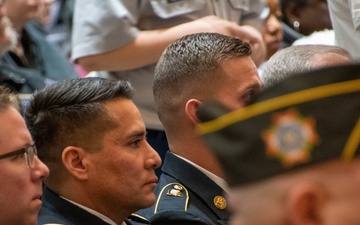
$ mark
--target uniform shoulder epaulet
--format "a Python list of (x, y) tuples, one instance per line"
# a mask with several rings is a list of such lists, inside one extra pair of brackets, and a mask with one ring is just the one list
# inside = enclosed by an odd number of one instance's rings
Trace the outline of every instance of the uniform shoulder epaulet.
[(189, 195), (188, 190), (181, 184), (176, 182), (172, 182), (164, 186), (161, 190), (156, 201), (154, 209), (154, 214), (161, 211), (165, 210), (169, 210), (174, 209), (187, 211), (188, 207)]

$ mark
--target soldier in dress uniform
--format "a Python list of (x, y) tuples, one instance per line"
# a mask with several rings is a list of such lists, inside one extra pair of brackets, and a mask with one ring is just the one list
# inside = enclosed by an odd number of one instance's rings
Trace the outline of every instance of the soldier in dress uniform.
[(153, 88), (155, 101), (160, 119), (164, 127), (170, 149), (166, 155), (162, 170), (163, 172), (155, 189), (155, 194), (157, 198), (155, 205), (138, 213), (144, 217), (148, 217), (151, 224), (226, 224), (229, 215), (224, 195), (228, 188), (222, 177), (219, 166), (202, 139), (196, 132), (196, 127), (199, 121), (195, 114), (202, 101), (215, 98), (233, 109), (241, 108), (250, 101), (253, 94), (261, 88), (260, 81), (255, 64), (251, 58), (251, 49), (249, 44), (236, 38), (215, 33), (199, 33), (185, 36), (173, 43), (166, 49), (156, 67)]

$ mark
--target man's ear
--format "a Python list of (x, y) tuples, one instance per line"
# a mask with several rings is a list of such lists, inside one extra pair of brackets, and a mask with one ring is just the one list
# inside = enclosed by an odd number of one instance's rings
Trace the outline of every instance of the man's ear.
[(202, 103), (202, 102), (196, 99), (191, 99), (189, 100), (188, 100), (185, 106), (185, 112), (190, 121), (194, 124), (197, 124), (201, 122), (198, 118), (197, 116), (197, 112), (198, 108)]
[(67, 146), (63, 151), (62, 156), (62, 160), (65, 167), (71, 175), (72, 174), (76, 179), (83, 180), (87, 180), (88, 178), (88, 169), (86, 161), (86, 157), (88, 153), (82, 148), (77, 147), (73, 146)]
[(294, 225), (319, 225), (324, 224), (325, 219), (322, 216), (322, 211), (324, 206), (326, 194), (324, 189), (321, 185), (310, 182), (300, 182), (293, 186), (289, 190), (286, 194), (285, 201), (286, 209), (289, 221)]

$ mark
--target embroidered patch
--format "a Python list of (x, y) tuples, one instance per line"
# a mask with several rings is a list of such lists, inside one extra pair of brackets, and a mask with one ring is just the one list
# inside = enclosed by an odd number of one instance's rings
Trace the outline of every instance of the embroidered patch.
[(319, 143), (319, 138), (316, 131), (315, 122), (312, 118), (308, 117), (306, 118), (302, 116), (294, 109), (290, 109), (284, 112), (274, 114), (272, 120), (272, 126), (267, 130), (263, 132), (262, 137), (265, 144), (267, 155), (279, 159), (285, 167), (290, 167), (296, 164), (307, 162), (310, 158), (311, 152), (315, 144)]

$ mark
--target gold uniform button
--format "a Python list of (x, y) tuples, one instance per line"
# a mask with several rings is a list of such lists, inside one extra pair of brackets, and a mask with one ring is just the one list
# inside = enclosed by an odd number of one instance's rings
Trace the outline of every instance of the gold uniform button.
[(227, 205), (225, 198), (221, 196), (216, 196), (214, 199), (214, 204), (216, 208), (221, 209), (225, 209)]

